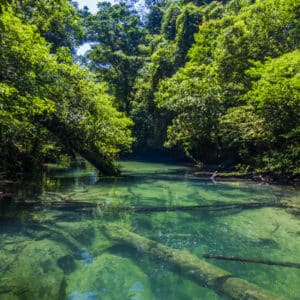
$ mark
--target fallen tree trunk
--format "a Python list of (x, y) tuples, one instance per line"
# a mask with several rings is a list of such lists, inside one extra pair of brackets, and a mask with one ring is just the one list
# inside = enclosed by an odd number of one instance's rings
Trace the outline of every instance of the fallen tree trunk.
[(282, 262), (269, 260), (265, 259), (249, 258), (232, 257), (215, 255), (209, 254), (203, 254), (204, 259), (205, 258), (212, 259), (226, 260), (231, 261), (236, 261), (253, 263), (257, 263), (262, 264), (279, 266), (295, 268), (300, 268), (300, 263), (288, 262)]
[(96, 147), (92, 147), (88, 149), (80, 149), (77, 151), (79, 154), (81, 156), (94, 166), (94, 167), (98, 169), (102, 175), (109, 176), (118, 176), (120, 175), (120, 171), (114, 164), (112, 160), (108, 158), (103, 155), (97, 150), (96, 151)]
[(266, 291), (259, 287), (242, 279), (234, 277), (234, 275), (222, 269), (201, 260), (187, 251), (176, 250), (154, 241), (148, 239), (126, 230), (117, 226), (103, 226), (104, 233), (111, 239), (134, 248), (143, 253), (149, 254), (156, 259), (165, 261), (179, 269), (181, 273), (182, 273), (197, 283), (201, 285), (212, 289), (218, 293), (228, 296), (233, 299), (271, 300), (279, 300), (280, 298), (267, 291)]
[(74, 130), (70, 128), (64, 123), (55, 115), (47, 115), (39, 118), (38, 122), (46, 128), (58, 138), (64, 146), (65, 145), (68, 148), (77, 153), (85, 159), (95, 167), (102, 175), (109, 176), (120, 176), (120, 171), (114, 164), (111, 158), (108, 157), (101, 153), (94, 144), (89, 142), (85, 140), (85, 136), (81, 136), (77, 134)]
[(37, 228), (40, 232), (45, 232), (46, 236), (42, 236), (42, 238), (46, 238), (48, 234), (51, 238), (51, 239), (61, 243), (65, 243), (74, 253), (80, 253), (82, 248), (82, 246), (76, 239), (72, 237), (72, 235), (65, 231), (59, 228), (52, 226), (36, 223), (35, 222), (34, 227), (31, 231), (29, 227), (27, 230), (27, 234), (28, 234), (34, 238), (36, 236), (36, 232)]

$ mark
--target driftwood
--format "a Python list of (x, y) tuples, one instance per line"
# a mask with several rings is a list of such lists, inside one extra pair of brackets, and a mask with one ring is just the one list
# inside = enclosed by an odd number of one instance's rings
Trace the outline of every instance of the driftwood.
[(209, 254), (203, 254), (203, 258), (214, 259), (224, 260), (235, 261), (243, 262), (256, 263), (270, 265), (280, 266), (287, 267), (296, 268), (300, 268), (300, 263), (288, 262), (282, 262), (269, 260), (265, 259), (249, 258), (232, 257), (215, 255)]
[(201, 285), (209, 288), (220, 294), (226, 295), (231, 299), (278, 300), (281, 298), (245, 280), (236, 277), (232, 274), (220, 268), (201, 260), (187, 251), (176, 250), (157, 242), (148, 239), (119, 227), (110, 225), (112, 226), (103, 226), (104, 233), (111, 239), (119, 243), (125, 244), (138, 250), (143, 253), (151, 255), (154, 259), (162, 260), (170, 264), (180, 270), (180, 272), (197, 283)]

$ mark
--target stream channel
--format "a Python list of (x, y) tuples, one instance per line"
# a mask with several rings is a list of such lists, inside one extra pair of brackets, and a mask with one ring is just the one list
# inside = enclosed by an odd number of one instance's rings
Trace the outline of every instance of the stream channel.
[(199, 299), (204, 300), (229, 299), (209, 288), (192, 281), (164, 260), (156, 259), (137, 249), (111, 240), (103, 233), (103, 226), (117, 226), (172, 248), (187, 251), (198, 258), (229, 272), (285, 299), (296, 300), (300, 298), (300, 269), (251, 263), (206, 259), (202, 257), (205, 253), (228, 256), (265, 259), (300, 263), (300, 215), (285, 208), (268, 207), (255, 209), (237, 209), (212, 211), (198, 210), (184, 211), (138, 212), (118, 210), (107, 212), (102, 208), (106, 206), (126, 207), (131, 206), (185, 206), (248, 202), (289, 200), (300, 204), (300, 189), (290, 186), (262, 185), (249, 181), (213, 181), (195, 177), (190, 167), (182, 165), (135, 161), (125, 161), (121, 163), (122, 176), (115, 178), (99, 177), (93, 168), (79, 168), (68, 170), (48, 171), (39, 179), (28, 181), (14, 191), (20, 200), (36, 200), (48, 202), (77, 201), (100, 204), (92, 209), (66, 209), (41, 205), (36, 207), (4, 208), (0, 209), (0, 299), (11, 300), (60, 299), (77, 300), (110, 299), (121, 300), (125, 299), (144, 300), (152, 299), (171, 300)]

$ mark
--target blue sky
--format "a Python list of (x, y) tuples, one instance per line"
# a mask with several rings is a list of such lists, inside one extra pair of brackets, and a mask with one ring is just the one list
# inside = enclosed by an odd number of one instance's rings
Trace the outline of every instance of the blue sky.
[[(79, 8), (84, 8), (82, 7), (87, 6), (89, 9), (91, 13), (95, 14), (97, 11), (97, 3), (101, 1), (95, 0), (76, 0), (79, 6)], [(84, 55), (91, 47), (90, 43), (86, 43), (82, 45), (77, 49), (77, 55)]]
[(79, 5), (80, 8), (84, 8), (82, 7), (87, 6), (89, 8), (90, 12), (94, 14), (95, 13), (97, 12), (97, 3), (101, 1), (95, 0), (76, 0), (76, 1)]

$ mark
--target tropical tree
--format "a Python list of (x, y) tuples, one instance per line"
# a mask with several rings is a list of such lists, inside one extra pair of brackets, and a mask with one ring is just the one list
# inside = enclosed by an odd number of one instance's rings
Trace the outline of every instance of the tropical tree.
[(0, 84), (1, 138), (0, 142), (2, 162), (13, 161), (16, 168), (22, 171), (28, 169), (28, 161), (32, 161), (31, 166), (41, 164), (47, 156), (46, 150), (51, 148), (47, 140), (53, 141), (70, 152), (77, 152), (86, 158), (105, 174), (114, 174), (118, 173), (112, 162), (116, 155), (121, 149), (128, 148), (132, 140), (128, 128), (132, 122), (112, 106), (113, 98), (108, 95), (106, 85), (102, 83), (97, 83), (93, 74), (72, 63), (71, 54), (64, 48), (54, 54), (50, 54), (51, 47), (40, 34), (36, 26), (24, 23), (21, 19), (15, 16), (11, 7), (3, 8), (0, 17)]
[[(188, 62), (171, 77), (160, 81), (155, 100), (159, 106), (173, 113), (172, 125), (168, 129), (168, 139), (166, 145), (172, 146), (178, 144), (195, 158), (207, 162), (222, 162), (228, 165), (233, 165), (238, 163), (283, 174), (289, 168), (295, 172), (299, 169), (296, 164), (299, 143), (290, 141), (298, 139), (297, 132), (298, 104), (296, 100), (298, 96), (297, 87), (298, 74), (297, 54), (294, 50), (299, 47), (299, 39), (300, 25), (299, 21), (300, 5), (294, 1), (261, 0), (254, 3), (250, 1), (230, 1), (222, 7), (213, 3), (203, 8), (202, 24), (188, 53)], [(215, 6), (217, 13), (210, 14)], [(284, 164), (289, 167), (283, 169)]]
[(91, 15), (84, 19), (87, 29), (87, 41), (94, 43), (88, 55), (90, 69), (97, 73), (99, 79), (108, 82), (111, 93), (116, 97), (118, 107), (122, 110), (128, 113), (130, 109), (130, 100), (132, 89), (138, 71), (144, 62), (143, 54), (146, 49), (142, 46), (145, 40), (146, 31), (142, 28), (139, 15), (123, 2), (113, 5), (108, 2), (102, 2), (98, 4), (98, 11), (95, 16)]

